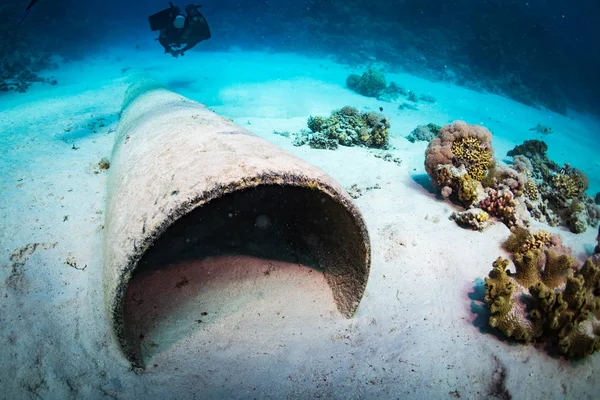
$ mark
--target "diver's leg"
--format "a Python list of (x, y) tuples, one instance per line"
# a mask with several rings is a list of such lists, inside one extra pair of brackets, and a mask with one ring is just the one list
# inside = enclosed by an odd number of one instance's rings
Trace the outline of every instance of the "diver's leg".
[(162, 45), (165, 50), (165, 53), (167, 53), (171, 51), (171, 45), (169, 41), (166, 36), (161, 33), (158, 38), (159, 43)]

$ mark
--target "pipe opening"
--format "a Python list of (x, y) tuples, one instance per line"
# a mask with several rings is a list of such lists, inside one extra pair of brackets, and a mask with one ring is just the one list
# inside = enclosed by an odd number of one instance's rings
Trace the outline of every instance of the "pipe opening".
[[(321, 287), (327, 282), (331, 288), (326, 290), (326, 297), (333, 298), (339, 311), (347, 317), (353, 313), (362, 295), (368, 274), (368, 248), (365, 244), (364, 229), (346, 207), (323, 191), (299, 186), (259, 185), (223, 195), (190, 212), (173, 223), (153, 244), (140, 259), (129, 282), (124, 300), (122, 347), (129, 358), (136, 363), (143, 365), (144, 361), (200, 328), (202, 323), (225, 317), (236, 307), (236, 291), (228, 292), (233, 287), (258, 290), (265, 273), (290, 274), (291, 279), (310, 270), (315, 277), (310, 279)], [(182, 298), (191, 299), (190, 292), (203, 291), (205, 286), (207, 294), (213, 293), (221, 298), (224, 291), (229, 305), (211, 301), (204, 296), (187, 303)], [(176, 320), (183, 310), (197, 308), (200, 322), (197, 327)], [(148, 330), (153, 330), (153, 341), (147, 342)], [(147, 302), (157, 300), (156, 304), (149, 308)], [(154, 313), (152, 322), (148, 320), (149, 313)], [(324, 294), (317, 294), (320, 302)], [(203, 304), (211, 310), (203, 310)]]

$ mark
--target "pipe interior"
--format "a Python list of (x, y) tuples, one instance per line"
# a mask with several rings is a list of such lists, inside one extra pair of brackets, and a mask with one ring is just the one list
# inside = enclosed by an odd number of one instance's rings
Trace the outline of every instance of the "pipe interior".
[(366, 253), (364, 239), (355, 219), (345, 207), (321, 191), (304, 187), (271, 185), (262, 185), (223, 195), (192, 211), (175, 222), (158, 238), (142, 257), (133, 273), (124, 302), (124, 331), (129, 348), (135, 353), (140, 353), (140, 327), (136, 326), (142, 308), (129, 291), (134, 287), (138, 277), (184, 262), (229, 256), (248, 256), (264, 259), (304, 265), (312, 269), (330, 274), (341, 274), (345, 271), (363, 271)]

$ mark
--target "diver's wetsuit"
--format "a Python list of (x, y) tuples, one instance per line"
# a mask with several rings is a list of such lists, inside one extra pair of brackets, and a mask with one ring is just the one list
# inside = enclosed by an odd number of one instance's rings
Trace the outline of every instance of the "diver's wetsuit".
[[(175, 28), (172, 23), (160, 30), (158, 41), (164, 48), (166, 53), (170, 53), (174, 56), (181, 55), (186, 51), (192, 48), (201, 41), (209, 39), (211, 36), (207, 22), (200, 12), (197, 10), (197, 6), (191, 4), (185, 7), (187, 15), (185, 21), (184, 27), (180, 29)], [(179, 13), (178, 7), (172, 7), (177, 11), (172, 15), (173, 20)], [(180, 49), (178, 48), (185, 44), (184, 48)]]

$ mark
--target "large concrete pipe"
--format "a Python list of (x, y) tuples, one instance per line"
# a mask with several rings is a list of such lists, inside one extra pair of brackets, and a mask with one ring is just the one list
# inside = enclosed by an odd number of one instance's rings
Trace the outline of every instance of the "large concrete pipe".
[[(124, 312), (124, 302), (129, 282), (144, 265), (156, 267), (168, 265), (168, 257), (202, 257), (217, 254), (250, 254), (268, 258), (277, 256), (278, 248), (269, 245), (268, 241), (284, 238), (288, 248), (284, 251), (297, 253), (299, 260), (323, 271), (339, 311), (348, 318), (355, 312), (363, 295), (370, 269), (370, 249), (368, 233), (360, 213), (344, 190), (325, 173), (209, 110), (202, 105), (169, 91), (150, 81), (142, 81), (132, 85), (127, 91), (112, 155), (108, 189), (105, 229), (103, 283), (108, 320), (125, 356), (136, 366), (144, 366), (139, 339), (133, 335)], [(173, 250), (174, 239), (193, 235), (194, 251)], [(243, 244), (253, 240), (252, 248)]]

